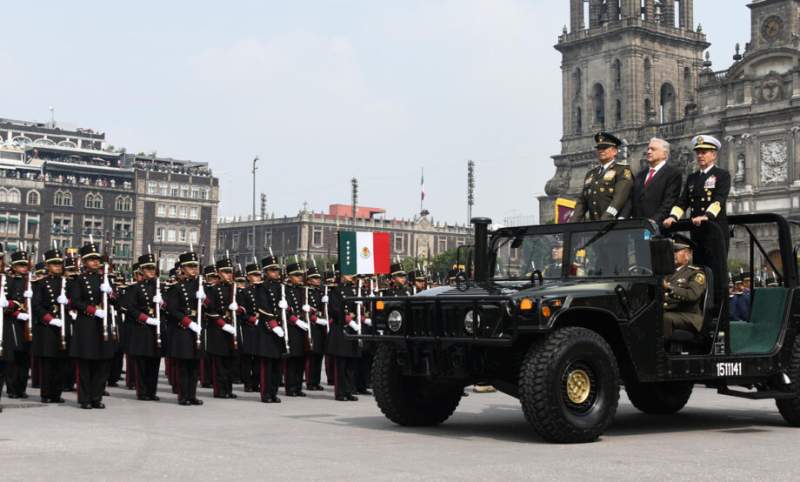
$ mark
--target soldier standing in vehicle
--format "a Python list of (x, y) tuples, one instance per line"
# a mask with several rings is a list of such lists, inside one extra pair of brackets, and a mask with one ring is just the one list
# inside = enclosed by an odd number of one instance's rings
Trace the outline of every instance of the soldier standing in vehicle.
[(692, 257), (694, 243), (689, 239), (680, 235), (673, 235), (676, 272), (664, 280), (665, 299), (663, 320), (664, 326), (664, 336), (669, 338), (675, 329), (679, 329), (699, 333), (702, 328), (703, 317), (700, 305), (706, 290), (706, 279), (702, 268), (690, 264)]
[(588, 171), (585, 177), (583, 188), (571, 217), (570, 222), (576, 222), (602, 220), (609, 220), (627, 216), (629, 211), (629, 201), (630, 193), (633, 187), (633, 176), (629, 166), (618, 163), (616, 159), (622, 141), (612, 134), (605, 132), (601, 132), (594, 135), (596, 155), (600, 165)]
[(716, 166), (718, 151), (721, 147), (721, 143), (715, 137), (702, 135), (692, 139), (697, 162), (698, 170), (687, 177), (681, 196), (678, 202), (672, 209), (669, 217), (664, 220), (663, 224), (667, 229), (683, 217), (684, 213), (689, 213), (693, 225), (691, 236), (697, 247), (694, 260), (696, 264), (709, 267), (715, 273), (714, 284), (714, 299), (721, 304), (724, 299), (728, 282), (727, 275), (727, 255), (729, 244), (728, 226), (726, 212), (726, 204), (731, 185), (731, 181), (729, 172)]

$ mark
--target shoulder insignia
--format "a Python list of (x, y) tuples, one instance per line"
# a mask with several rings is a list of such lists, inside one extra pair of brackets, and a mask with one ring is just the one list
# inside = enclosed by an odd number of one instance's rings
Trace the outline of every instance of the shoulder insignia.
[(626, 180), (631, 180), (632, 178), (632, 172), (630, 171), (631, 170), (626, 168), (624, 169), (624, 173), (623, 175)]
[(694, 278), (697, 283), (701, 285), (704, 285), (705, 283), (705, 277), (704, 273), (702, 273), (698, 272), (698, 273), (694, 275)]

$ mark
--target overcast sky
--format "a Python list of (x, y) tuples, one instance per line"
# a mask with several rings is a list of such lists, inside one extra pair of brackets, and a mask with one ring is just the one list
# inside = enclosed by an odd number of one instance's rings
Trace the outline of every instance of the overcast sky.
[[(251, 160), (260, 155), (257, 189), (268, 193), (269, 212), (293, 215), (307, 202), (314, 211), (350, 201), (350, 178), (360, 178), (360, 204), (387, 208), (389, 217), (412, 217), (419, 209), (420, 169), (425, 168), (426, 207), (438, 221), (466, 221), (466, 160), (476, 160), (477, 183), (475, 215), (489, 215), (500, 223), (504, 217), (531, 215), (538, 211), (536, 198), (554, 171), (550, 156), (558, 152), (561, 132), (561, 79), (559, 54), (552, 48), (569, 16), (569, 0), (426, 0), (166, 1), (106, 2), (7, 2), (2, 6), (3, 27), (0, 31), (0, 117), (47, 121), (52, 104), (57, 121), (106, 131), (112, 144), (136, 152), (157, 150), (159, 155), (208, 162), (221, 180), (221, 215), (247, 215), (251, 209)], [(694, 14), (713, 44), (711, 51), (715, 71), (729, 66), (735, 43), (750, 40), (748, 0), (697, 0)]]

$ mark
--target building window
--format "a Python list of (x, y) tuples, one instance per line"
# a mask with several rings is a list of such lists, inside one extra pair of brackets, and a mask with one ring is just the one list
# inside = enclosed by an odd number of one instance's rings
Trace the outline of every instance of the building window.
[(173, 218), (177, 217), (177, 206), (175, 205), (170, 205), (168, 209), (169, 217)]
[(166, 205), (162, 204), (157, 204), (156, 209), (156, 215), (159, 217), (166, 217)]
[(17, 204), (21, 202), (21, 197), (20, 192), (17, 188), (12, 188), (7, 190), (4, 188), (0, 188), (0, 203), (15, 203)]
[(240, 235), (239, 233), (233, 233), (232, 235), (231, 250), (237, 251), (239, 247), (239, 243)]
[(200, 219), (199, 212), (199, 208), (197, 207), (191, 207), (189, 211), (190, 215), (190, 219)]
[(171, 184), (170, 187), (170, 195), (173, 197), (177, 197), (179, 196), (180, 188), (178, 184)]
[(114, 237), (116, 239), (127, 240), (133, 238), (132, 220), (128, 219), (116, 219), (113, 221)]
[(206, 200), (209, 199), (209, 189), (208, 189), (205, 188), (200, 190), (200, 197), (202, 200)]
[(616, 100), (615, 109), (615, 120), (618, 125), (622, 122), (622, 104), (620, 99)]
[(246, 238), (246, 246), (248, 249), (253, 248), (254, 244), (254, 234), (252, 231), (248, 231)]
[(53, 235), (63, 235), (70, 236), (73, 234), (72, 221), (72, 215), (60, 215), (54, 214), (52, 218), (52, 226), (51, 230)]
[(39, 192), (35, 190), (32, 190), (27, 193), (27, 204), (30, 205), (39, 205), (40, 203), (40, 196)]
[(159, 195), (164, 196), (168, 196), (169, 192), (169, 184), (165, 182), (160, 182), (158, 186), (159, 186)]
[(271, 247), (272, 245), (272, 230), (268, 230), (264, 232), (264, 248), (267, 249)]
[(131, 258), (132, 254), (132, 247), (131, 242), (127, 241), (114, 241), (114, 258)]
[(85, 197), (85, 208), (92, 209), (103, 209), (103, 198), (101, 194), (97, 193), (88, 193)]
[(127, 196), (117, 196), (115, 202), (115, 209), (118, 211), (132, 211), (132, 201), (131, 197)]
[(576, 108), (576, 112), (575, 117), (576, 115), (575, 124), (575, 132), (579, 134), (583, 131), (582, 114), (582, 110), (579, 106)]
[(86, 237), (93, 236), (94, 238), (103, 237), (103, 218), (96, 216), (84, 216), (83, 225), (83, 236)]
[(182, 184), (180, 187), (180, 196), (183, 198), (188, 198), (189, 196), (189, 186), (185, 184)]
[(72, 199), (72, 195), (70, 192), (66, 192), (59, 190), (54, 194), (54, 206), (72, 207), (73, 204)]
[(662, 85), (660, 92), (660, 105), (661, 109), (660, 116), (661, 123), (672, 122), (676, 120), (675, 111), (675, 91), (671, 84), (666, 83)]
[(605, 93), (604, 89), (602, 85), (598, 83), (599, 84), (595, 84), (593, 91), (594, 107), (594, 118), (595, 124), (599, 127), (603, 127), (605, 124)]
[(31, 215), (27, 215), (26, 230), (26, 235), (29, 237), (38, 238), (40, 219), (39, 215)]
[(160, 242), (164, 241), (165, 228), (161, 227), (156, 227), (155, 232), (155, 240), (156, 242)]
[(189, 241), (193, 244), (198, 244), (199, 242), (199, 234), (198, 230), (194, 229), (193, 229), (189, 231)]
[(147, 194), (150, 195), (157, 195), (158, 193), (158, 183), (154, 181), (148, 181), (147, 186)]
[(179, 209), (179, 216), (181, 219), (185, 219), (188, 218), (188, 208), (185, 206), (180, 206)]
[(582, 92), (582, 72), (580, 68), (577, 68), (574, 73), (574, 79), (573, 79), (575, 95), (576, 98), (580, 96)]
[(174, 229), (168, 229), (167, 232), (167, 241), (170, 242), (175, 242), (176, 240), (176, 230)]
[(621, 62), (619, 59), (615, 59), (612, 70), (613, 72), (614, 85), (617, 90), (621, 87), (622, 71)]
[(321, 226), (314, 226), (312, 229), (312, 243), (314, 247), (322, 247), (324, 242), (324, 228)]
[(394, 246), (394, 251), (395, 253), (399, 253), (403, 252), (404, 241), (403, 236), (402, 234), (395, 234), (394, 237), (393, 242)]
[(646, 92), (650, 92), (652, 88), (652, 63), (649, 58), (645, 58), (644, 63), (644, 76), (645, 88)]
[(19, 236), (19, 224), (20, 219), (18, 214), (12, 214), (6, 213), (5, 216), (0, 215), (0, 233), (6, 234), (14, 237)]
[(447, 251), (447, 238), (445, 237), (440, 237), (438, 241), (438, 253), (436, 254), (440, 254), (443, 253)]
[(178, 230), (178, 241), (182, 243), (185, 243), (187, 239), (186, 233), (186, 229), (185, 228), (181, 228), (179, 229)]

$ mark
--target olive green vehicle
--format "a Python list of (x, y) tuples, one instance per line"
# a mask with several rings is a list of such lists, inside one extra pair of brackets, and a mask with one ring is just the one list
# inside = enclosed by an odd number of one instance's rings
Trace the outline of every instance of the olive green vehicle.
[[(664, 278), (674, 272), (673, 244), (649, 221), (641, 219), (504, 228), (489, 232), (490, 219), (475, 218), (475, 247), (471, 267), (459, 275), (454, 286), (434, 288), (408, 297), (361, 298), (372, 305), (374, 334), (354, 336), (377, 345), (371, 380), (379, 408), (391, 421), (404, 426), (432, 426), (445, 422), (456, 409), (465, 386), (484, 381), (519, 400), (525, 417), (539, 435), (549, 441), (567, 443), (595, 441), (613, 422), (622, 385), (634, 406), (647, 414), (673, 414), (684, 408), (696, 384), (717, 389), (718, 394), (753, 399), (774, 399), (781, 414), (790, 425), (800, 426), (800, 295), (796, 254), (791, 238), (790, 222), (775, 214), (729, 216), (730, 228), (748, 248), (751, 277), (765, 266), (776, 275), (773, 284), (752, 289), (750, 315), (748, 321), (729, 321), (726, 308), (727, 298), (716, 300), (712, 289), (707, 289), (702, 304), (704, 323), (700, 334), (677, 330), (667, 340), (663, 334)], [(672, 231), (690, 232), (691, 224), (683, 220)], [(704, 267), (709, 288), (716, 274)], [(769, 244), (759, 239), (756, 233), (771, 233)]]

